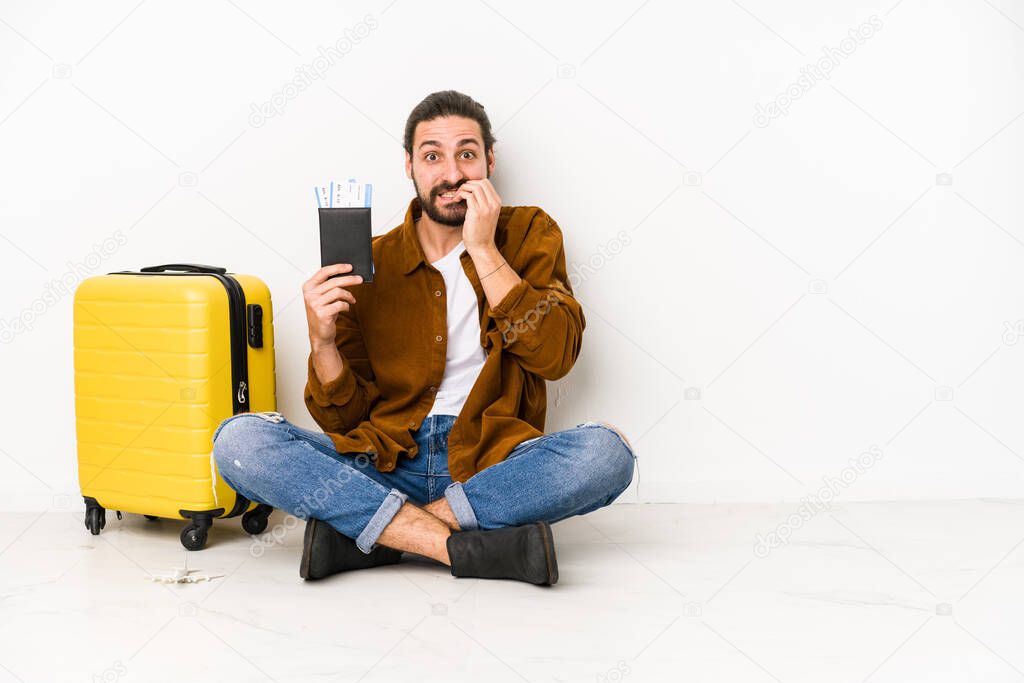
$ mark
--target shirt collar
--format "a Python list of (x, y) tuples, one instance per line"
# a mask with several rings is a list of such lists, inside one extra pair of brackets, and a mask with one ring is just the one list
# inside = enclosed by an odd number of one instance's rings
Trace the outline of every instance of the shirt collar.
[(415, 221), (419, 218), (422, 212), (422, 207), (418, 197), (414, 197), (409, 203), (402, 228), (402, 256), (403, 274), (411, 273), (420, 263), (425, 263), (426, 259), (416, 231)]

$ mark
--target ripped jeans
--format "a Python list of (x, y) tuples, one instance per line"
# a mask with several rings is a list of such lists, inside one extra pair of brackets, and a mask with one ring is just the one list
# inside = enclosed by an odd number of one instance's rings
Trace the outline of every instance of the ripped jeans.
[(482, 470), (464, 482), (453, 482), (448, 471), (447, 437), (456, 416), (429, 415), (414, 434), (418, 449), (415, 459), (400, 458), (394, 471), (380, 473), (365, 454), (339, 454), (329, 436), (292, 425), (278, 412), (237, 414), (221, 422), (213, 434), (213, 455), (221, 477), (234, 490), (253, 501), (267, 504), (303, 519), (318, 518), (352, 539), (365, 554), (373, 551), (382, 532), (406, 500), (422, 506), (444, 495), (461, 529), (490, 529), (542, 521), (553, 522), (592, 511), (612, 503), (632, 482), (636, 455), (620, 433), (606, 424), (589, 422), (521, 442), (503, 461)]

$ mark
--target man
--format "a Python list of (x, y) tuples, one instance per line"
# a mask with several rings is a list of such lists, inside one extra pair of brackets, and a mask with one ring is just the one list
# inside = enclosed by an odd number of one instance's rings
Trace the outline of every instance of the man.
[(504, 207), (489, 178), (495, 167), (494, 139), (485, 109), (465, 94), (445, 90), (426, 97), (410, 114), (405, 131), (405, 169), (416, 190), (402, 225), (373, 240), (374, 282), (362, 283), (347, 264), (322, 267), (303, 286), (311, 349), (304, 403), (324, 434), (293, 426), (278, 413), (239, 414), (220, 423), (214, 435), (214, 454), (222, 478), (240, 494), (307, 519), (299, 575), (310, 581), (342, 571), (398, 563), (404, 550), (450, 565), (452, 576), (514, 579), (548, 586), (558, 581), (557, 563), (550, 523), (605, 506), (617, 498), (632, 480), (635, 456), (622, 434), (604, 423), (585, 422), (572, 429), (545, 435), (545, 382), (566, 376), (579, 354), (585, 319), (568, 282), (561, 233), (555, 222), (538, 207)]

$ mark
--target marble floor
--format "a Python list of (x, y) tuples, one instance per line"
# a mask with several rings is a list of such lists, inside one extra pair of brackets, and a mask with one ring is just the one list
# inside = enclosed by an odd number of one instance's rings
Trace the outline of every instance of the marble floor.
[(154, 584), (147, 577), (184, 563), (179, 522), (110, 517), (100, 537), (89, 536), (77, 511), (7, 512), (0, 519), (0, 681), (279, 681), (810, 681), (1024, 681), (1024, 500), (844, 504), (800, 519), (793, 505), (617, 505), (554, 525), (561, 580), (553, 587), (451, 577), (445, 568), (421, 558), (307, 584), (297, 576), (303, 526), (275, 513), (270, 522), (278, 534), (255, 543), (234, 520), (215, 524), (207, 549), (189, 554), (190, 567), (225, 577), (191, 585)]

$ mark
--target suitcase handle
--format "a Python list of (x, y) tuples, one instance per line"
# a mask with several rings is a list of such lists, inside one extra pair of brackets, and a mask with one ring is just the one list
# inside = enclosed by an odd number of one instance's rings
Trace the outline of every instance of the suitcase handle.
[(226, 268), (222, 267), (217, 267), (200, 264), (183, 263), (185, 264), (165, 264), (161, 265), (144, 267), (140, 269), (140, 272), (162, 272), (170, 270), (200, 273), (207, 273), (226, 274)]

